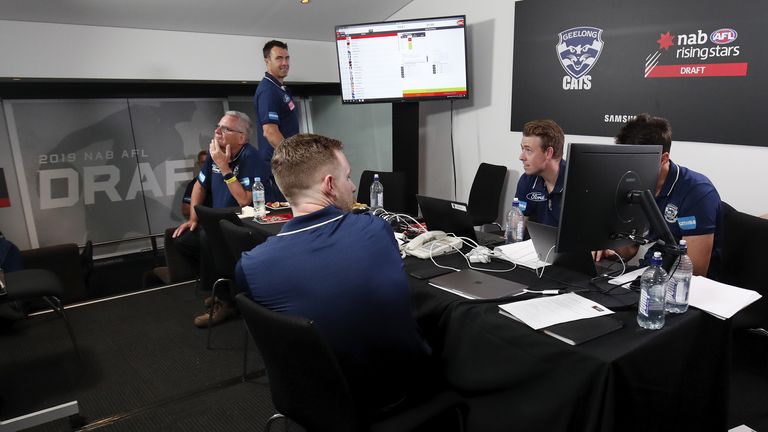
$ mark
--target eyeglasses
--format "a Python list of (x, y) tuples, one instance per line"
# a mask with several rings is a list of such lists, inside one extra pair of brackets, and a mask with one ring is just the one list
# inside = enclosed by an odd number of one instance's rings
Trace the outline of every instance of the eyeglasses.
[(216, 128), (214, 129), (221, 129), (222, 133), (223, 134), (231, 132), (238, 133), (244, 133), (244, 132), (229, 128), (227, 126), (221, 125), (216, 125)]

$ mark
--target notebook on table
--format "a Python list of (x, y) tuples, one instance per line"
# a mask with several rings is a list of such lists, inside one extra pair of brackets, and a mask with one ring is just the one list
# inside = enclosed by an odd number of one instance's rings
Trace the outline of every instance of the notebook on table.
[(429, 230), (437, 230), (452, 233), (457, 236), (466, 237), (474, 241), (483, 246), (495, 245), (504, 243), (504, 237), (499, 235), (475, 230), (473, 224), (472, 219), (468, 211), (467, 204), (459, 202), (446, 200), (430, 197), (420, 195), (416, 195), (417, 201)]
[(527, 285), (522, 284), (504, 279), (485, 273), (470, 269), (467, 269), (430, 279), (429, 284), (433, 286), (463, 297), (470, 299), (491, 299), (507, 297), (522, 294)]

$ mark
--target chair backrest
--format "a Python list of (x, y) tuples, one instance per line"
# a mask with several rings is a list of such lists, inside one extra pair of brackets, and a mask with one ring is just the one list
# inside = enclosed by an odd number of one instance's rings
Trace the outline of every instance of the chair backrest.
[(266, 236), (245, 226), (239, 226), (234, 224), (228, 220), (220, 220), (219, 223), (224, 239), (229, 249), (231, 254), (235, 259), (235, 261), (239, 260), (242, 253), (252, 249), (266, 240)]
[(362, 430), (355, 404), (346, 381), (333, 351), (316, 329), (311, 320), (272, 311), (254, 302), (244, 294), (237, 294), (236, 301), (239, 309), (264, 361), (268, 376), (273, 402), (278, 412), (297, 422), (309, 431), (329, 431), (342, 432)]
[(61, 300), (66, 304), (87, 299), (88, 296), (82, 272), (80, 251), (77, 245), (73, 243), (63, 244), (43, 247), (21, 251), (25, 269), (44, 269), (53, 272), (59, 279), (64, 290)]
[(507, 168), (504, 166), (485, 163), (481, 163), (474, 178), (471, 188), (468, 201), (468, 210), (473, 220), (475, 226), (496, 222), (499, 216), (501, 194), (504, 186), (507, 173)]
[(765, 282), (765, 272), (763, 266), (768, 260), (768, 251), (764, 248), (768, 241), (768, 220), (740, 212), (724, 202), (721, 204), (723, 213), (723, 249), (721, 253), (721, 267), (719, 277), (721, 281), (728, 284), (757, 291), (764, 297), (735, 316), (740, 320), (739, 327), (747, 327), (764, 325), (768, 324), (768, 286)]
[(375, 174), (379, 174), (379, 179), (384, 188), (384, 207), (387, 211), (402, 213), (407, 212), (407, 208), (408, 198), (406, 190), (406, 175), (402, 172), (386, 172), (365, 170), (361, 175), (358, 187), (358, 191), (357, 202), (370, 205), (370, 189)]
[(222, 233), (219, 223), (220, 220), (227, 220), (236, 225), (243, 225), (233, 208), (211, 208), (206, 206), (198, 205), (194, 207), (199, 221), (204, 230), (207, 237), (208, 245), (212, 255), (217, 276), (221, 277), (232, 278), (236, 261), (232, 255)]

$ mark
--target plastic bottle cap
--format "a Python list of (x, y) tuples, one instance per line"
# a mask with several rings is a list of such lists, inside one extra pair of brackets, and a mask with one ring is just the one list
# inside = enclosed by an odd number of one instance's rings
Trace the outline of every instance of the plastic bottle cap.
[(258, 182), (260, 182), (260, 177), (255, 177), (255, 181)]

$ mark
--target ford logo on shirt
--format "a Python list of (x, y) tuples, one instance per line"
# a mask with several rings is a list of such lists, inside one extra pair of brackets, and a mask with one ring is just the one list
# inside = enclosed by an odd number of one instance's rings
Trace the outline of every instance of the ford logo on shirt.
[(526, 195), (526, 199), (530, 201), (538, 202), (542, 202), (547, 200), (547, 197), (541, 192), (531, 192)]

